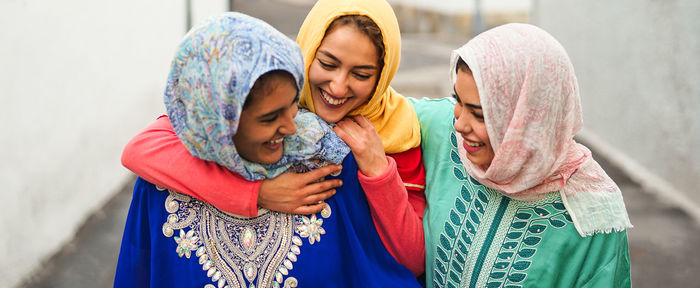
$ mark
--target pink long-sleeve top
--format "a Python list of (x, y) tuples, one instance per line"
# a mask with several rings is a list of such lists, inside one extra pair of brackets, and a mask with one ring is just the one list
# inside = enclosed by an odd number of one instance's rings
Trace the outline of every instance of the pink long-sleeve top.
[[(221, 166), (213, 162), (202, 160), (191, 155), (177, 137), (167, 116), (163, 115), (128, 142), (122, 154), (122, 164), (139, 176), (152, 183), (205, 201), (224, 211), (248, 217), (256, 216), (258, 192), (262, 181), (249, 181)], [(366, 177), (358, 171), (359, 181), (366, 194), (375, 226), (384, 245), (397, 261), (408, 268), (416, 275), (422, 274), (425, 268), (425, 249), (422, 219), (426, 203), (424, 192), (425, 174), (420, 146), (407, 151), (386, 156), (390, 165), (381, 175), (374, 177)]]

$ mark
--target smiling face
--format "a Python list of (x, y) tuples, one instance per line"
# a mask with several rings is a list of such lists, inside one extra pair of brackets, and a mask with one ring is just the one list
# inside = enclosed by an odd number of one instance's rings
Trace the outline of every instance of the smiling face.
[(321, 118), (327, 122), (334, 123), (340, 120), (354, 109), (367, 102), (374, 93), (381, 70), (377, 48), (368, 36), (352, 25), (337, 25), (331, 27), (320, 45), (310, 66), (308, 80), (315, 112)]
[(480, 101), (479, 94), (474, 78), (470, 70), (465, 65), (457, 68), (457, 75), (454, 90), (457, 102), (454, 109), (454, 115), (456, 119), (454, 126), (455, 129), (460, 135), (464, 139), (463, 144), (466, 151), (468, 160), (486, 170), (491, 163), (495, 155), (494, 151), (491, 146), (484, 120), (484, 116)]
[(237, 132), (233, 137), (234, 144), (240, 156), (249, 161), (264, 164), (272, 164), (280, 160), (283, 154), (283, 144), (284, 136), (294, 134), (296, 129), (293, 119), (297, 112), (298, 97), (294, 80), (290, 74), (280, 71), (273, 71), (265, 74), (256, 81), (245, 104), (240, 116)]

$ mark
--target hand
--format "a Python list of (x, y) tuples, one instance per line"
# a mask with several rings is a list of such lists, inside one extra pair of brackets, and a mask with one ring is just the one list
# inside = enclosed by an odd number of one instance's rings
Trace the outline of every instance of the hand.
[(350, 147), (352, 152), (356, 159), (360, 172), (368, 177), (375, 177), (381, 174), (387, 169), (388, 165), (381, 138), (370, 121), (361, 115), (357, 115), (344, 118), (333, 128), (337, 135)]
[(274, 211), (293, 214), (309, 214), (316, 213), (322, 210), (326, 204), (322, 202), (335, 194), (336, 192), (335, 188), (342, 185), (342, 181), (338, 179), (330, 179), (315, 183), (313, 182), (330, 174), (342, 170), (342, 165), (330, 165), (304, 173), (297, 173), (291, 172), (285, 173), (275, 178), (264, 180), (260, 186), (257, 201), (259, 206)]

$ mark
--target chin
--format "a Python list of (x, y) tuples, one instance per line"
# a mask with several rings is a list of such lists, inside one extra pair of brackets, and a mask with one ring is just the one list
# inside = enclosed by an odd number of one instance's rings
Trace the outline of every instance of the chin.
[[(279, 151), (279, 153), (275, 153), (274, 157), (267, 158), (265, 162), (262, 164), (273, 164), (281, 160), (281, 159), (283, 155), (282, 151)], [(280, 150), (282, 150), (281, 148)]]
[(328, 123), (336, 123), (342, 119), (342, 117), (337, 119), (334, 119), (337, 117), (325, 117), (321, 115), (318, 115), (321, 119)]
[(270, 165), (268, 164), (273, 164), (277, 162), (282, 158), (280, 156), (279, 158), (275, 158), (269, 159), (271, 158), (265, 159), (259, 162), (261, 164)]
[(467, 153), (467, 158), (472, 164), (476, 166), (483, 167), (484, 163), (484, 161), (480, 161), (480, 159), (476, 158), (468, 154)]
[[(316, 115), (320, 117), (320, 118), (329, 123), (335, 123), (339, 121), (343, 118), (335, 119), (337, 116), (336, 114), (331, 112), (326, 109), (326, 107), (321, 107), (323, 108), (319, 109), (318, 105), (315, 110)], [(319, 105), (323, 105), (325, 104), (321, 104)]]

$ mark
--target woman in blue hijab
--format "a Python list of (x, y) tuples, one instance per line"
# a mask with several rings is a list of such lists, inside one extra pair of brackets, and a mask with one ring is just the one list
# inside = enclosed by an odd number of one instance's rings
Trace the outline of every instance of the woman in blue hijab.
[(114, 287), (280, 287), (340, 287), (419, 286), (411, 272), (396, 262), (383, 245), (372, 222), (366, 199), (357, 179), (357, 167), (348, 147), (334, 134), (329, 126), (314, 114), (297, 108), (299, 91), (303, 84), (303, 61), (298, 45), (261, 20), (238, 13), (226, 13), (208, 19), (187, 33), (174, 58), (165, 93), (165, 104), (175, 132), (191, 154), (199, 158), (214, 162), (250, 180), (257, 180), (274, 177), (288, 170), (305, 171), (332, 164), (343, 164), (342, 173), (336, 177), (344, 182), (335, 197), (330, 198), (321, 212), (309, 215), (292, 215), (260, 209), (257, 216), (249, 218), (224, 212), (207, 203), (177, 192), (157, 187), (141, 178), (137, 180), (123, 237)]

